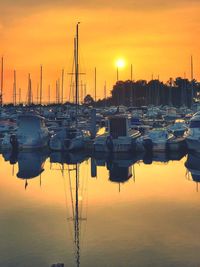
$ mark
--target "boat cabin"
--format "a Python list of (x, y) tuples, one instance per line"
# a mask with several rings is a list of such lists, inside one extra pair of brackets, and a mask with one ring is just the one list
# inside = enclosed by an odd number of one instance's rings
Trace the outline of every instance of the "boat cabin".
[(128, 117), (124, 116), (117, 115), (115, 116), (110, 116), (108, 119), (108, 125), (109, 135), (112, 136), (113, 139), (116, 139), (121, 136), (128, 136), (128, 132), (129, 126)]

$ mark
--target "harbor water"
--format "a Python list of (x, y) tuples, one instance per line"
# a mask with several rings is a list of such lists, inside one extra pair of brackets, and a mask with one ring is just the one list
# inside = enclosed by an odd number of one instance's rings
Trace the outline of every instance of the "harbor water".
[(100, 267), (130, 267), (134, 266), (139, 267), (179, 267), (200, 266), (200, 230), (199, 226), (200, 216), (200, 192), (198, 192), (198, 171), (194, 171), (195, 160), (187, 155), (167, 155), (163, 153), (147, 156), (141, 155), (118, 157), (97, 155), (67, 154), (32, 151), (34, 152), (20, 152), (16, 155), (12, 155), (8, 152), (2, 152), (0, 159), (0, 200), (1, 204), (0, 215), (0, 266), (13, 267), (48, 267), (60, 262), (65, 266)]

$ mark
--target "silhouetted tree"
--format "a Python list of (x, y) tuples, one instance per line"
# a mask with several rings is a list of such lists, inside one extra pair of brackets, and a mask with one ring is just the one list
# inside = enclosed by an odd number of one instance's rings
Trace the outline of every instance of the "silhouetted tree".
[(94, 100), (91, 95), (90, 96), (89, 94), (85, 96), (84, 100), (84, 104), (87, 105), (93, 105), (94, 104)]
[(179, 106), (184, 105), (190, 107), (195, 99), (200, 95), (200, 85), (195, 80), (191, 81), (179, 77), (174, 80), (172, 78), (165, 84), (157, 80), (152, 80), (148, 82), (144, 80), (134, 81), (119, 81), (113, 86), (113, 90), (111, 91), (112, 97), (112, 104), (118, 105), (133, 106), (131, 105), (139, 106), (152, 104), (155, 105), (170, 105)]

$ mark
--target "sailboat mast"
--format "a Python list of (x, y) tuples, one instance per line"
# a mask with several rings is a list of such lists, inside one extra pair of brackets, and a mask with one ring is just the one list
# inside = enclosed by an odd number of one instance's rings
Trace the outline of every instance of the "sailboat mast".
[(28, 77), (28, 99), (27, 103), (28, 101), (28, 106), (30, 106), (32, 101), (32, 94), (31, 81), (31, 77), (29, 72)]
[(193, 103), (194, 93), (194, 89), (193, 84), (194, 76), (193, 61), (193, 56), (191, 56), (191, 106)]
[(42, 85), (43, 73), (43, 68), (41, 64), (40, 69), (40, 106), (42, 103), (42, 91), (43, 83)]
[(79, 82), (79, 26), (80, 22), (78, 22), (76, 26), (76, 34), (75, 51), (75, 89), (76, 105), (76, 124), (77, 122), (78, 111), (79, 99), (79, 94), (78, 90)]
[(19, 88), (19, 104), (21, 104), (21, 88)]
[(58, 81), (56, 79), (56, 104), (58, 104)]
[(95, 93), (94, 91), (95, 95), (94, 93), (95, 106), (96, 104), (96, 83), (97, 77), (96, 66), (95, 69), (95, 74), (94, 72), (95, 76), (94, 79), (95, 77)]
[(61, 104), (63, 104), (63, 100), (64, 96), (63, 98), (64, 90), (64, 69), (62, 69), (62, 79), (61, 92)]
[(50, 85), (49, 83), (48, 90), (48, 102), (50, 106), (50, 99), (51, 101), (50, 97), (50, 93), (51, 89), (50, 90)]
[(106, 88), (106, 82), (105, 80), (104, 89), (104, 94), (105, 104), (105, 108), (106, 106), (107, 102), (106, 104), (107, 100), (106, 97), (107, 99)]
[(57, 81), (57, 85), (58, 99), (58, 104), (60, 104), (60, 79), (58, 79)]
[(191, 56), (191, 81), (193, 81), (194, 77), (193, 63), (193, 56)]
[(2, 56), (1, 61), (1, 84), (0, 99), (0, 103), (1, 107), (3, 103), (3, 84), (4, 80), (3, 82), (4, 76), (4, 60)]
[(84, 97), (83, 101), (85, 98), (87, 93), (86, 86), (86, 82), (84, 85)]
[(133, 85), (132, 87), (133, 83), (133, 67), (131, 63), (131, 108), (133, 105)]
[(14, 69), (14, 77), (13, 90), (13, 104), (15, 107), (16, 103), (16, 72)]

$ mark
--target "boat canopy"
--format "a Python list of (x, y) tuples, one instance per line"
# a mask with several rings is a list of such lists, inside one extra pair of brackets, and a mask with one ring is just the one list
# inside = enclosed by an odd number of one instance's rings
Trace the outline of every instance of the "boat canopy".
[(43, 118), (39, 116), (20, 116), (18, 122), (18, 131), (21, 132), (34, 132), (43, 127), (45, 127), (45, 123)]

